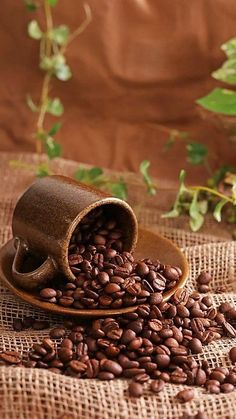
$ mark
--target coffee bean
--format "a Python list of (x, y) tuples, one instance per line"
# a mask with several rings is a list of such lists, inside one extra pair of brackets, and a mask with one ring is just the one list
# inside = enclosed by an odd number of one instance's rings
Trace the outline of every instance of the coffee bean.
[(129, 394), (131, 397), (135, 397), (137, 398), (142, 396), (143, 394), (143, 386), (138, 382), (132, 381), (129, 385), (128, 390)]
[(66, 330), (64, 328), (58, 327), (53, 329), (52, 329), (49, 334), (51, 338), (55, 339), (59, 339), (64, 337), (66, 333)]
[(225, 393), (229, 393), (233, 391), (234, 391), (234, 385), (229, 383), (223, 383), (225, 384), (221, 384), (220, 388), (221, 392)]
[(136, 266), (135, 271), (137, 274), (138, 275), (142, 277), (147, 275), (149, 273), (149, 269), (147, 265), (143, 262), (138, 262)]
[(54, 297), (56, 297), (57, 293), (55, 289), (51, 288), (45, 288), (40, 291), (40, 296), (44, 299), (50, 299)]
[(13, 329), (18, 332), (22, 331), (24, 327), (23, 322), (21, 319), (17, 318), (13, 320)]
[(232, 363), (235, 363), (236, 361), (236, 347), (234, 347), (230, 349), (229, 353), (229, 357)]
[(176, 268), (169, 265), (166, 265), (165, 269), (163, 270), (163, 274), (165, 277), (166, 278), (171, 281), (178, 281), (179, 277), (179, 273), (177, 272)]
[(199, 276), (197, 278), (197, 283), (203, 285), (208, 285), (211, 281), (212, 280), (211, 275), (207, 272), (201, 272)]
[(71, 361), (73, 354), (73, 353), (72, 349), (71, 349), (67, 347), (61, 347), (61, 349), (59, 349), (58, 354), (59, 358), (63, 363), (67, 363), (67, 362)]
[(41, 330), (46, 329), (50, 326), (49, 325), (48, 321), (38, 320), (36, 320), (34, 321), (32, 326), (34, 330)]
[(18, 352), (14, 351), (7, 351), (0, 353), (0, 361), (6, 362), (8, 364), (19, 364), (21, 361), (21, 356)]
[(194, 397), (194, 391), (191, 389), (184, 389), (186, 390), (182, 390), (177, 393), (176, 398), (177, 398), (179, 402), (184, 403), (191, 401)]
[(140, 383), (143, 383), (149, 381), (150, 378), (148, 374), (144, 373), (140, 373), (136, 375), (135, 374), (134, 380)]
[(101, 360), (100, 364), (101, 368), (112, 373), (115, 376), (117, 376), (121, 375), (123, 370), (121, 366), (116, 362), (108, 359), (103, 359), (105, 360)]
[(202, 349), (202, 344), (200, 340), (201, 339), (195, 338), (194, 338), (190, 341), (189, 346), (190, 350), (195, 354), (202, 353), (203, 347)]
[(150, 390), (155, 393), (159, 393), (160, 392), (164, 389), (165, 383), (164, 381), (160, 379), (161, 380), (155, 380), (151, 382), (150, 386)]
[(112, 372), (106, 371), (102, 371), (98, 373), (98, 378), (101, 380), (110, 381), (108, 380), (112, 380), (116, 377), (115, 376)]
[(157, 332), (161, 330), (162, 328), (162, 322), (160, 320), (156, 319), (153, 319), (149, 321), (148, 324), (149, 327), (152, 331)]

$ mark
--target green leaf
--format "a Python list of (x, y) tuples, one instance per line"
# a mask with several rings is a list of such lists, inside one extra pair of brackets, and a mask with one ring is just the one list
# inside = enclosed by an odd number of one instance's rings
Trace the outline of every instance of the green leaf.
[(202, 214), (200, 213), (198, 203), (198, 191), (195, 191), (193, 197), (192, 201), (189, 208), (190, 222), (190, 226), (193, 232), (194, 231), (195, 232), (199, 230), (202, 226), (204, 222), (204, 218)]
[(61, 64), (61, 65), (56, 67), (55, 70), (55, 74), (58, 79), (62, 81), (66, 81), (70, 79), (72, 75), (70, 68), (67, 64)]
[(30, 108), (32, 112), (38, 112), (39, 110), (38, 106), (34, 103), (30, 95), (28, 94), (26, 97), (26, 101), (29, 108)]
[(179, 177), (179, 181), (180, 185), (179, 190), (179, 195), (183, 195), (181, 194), (188, 191), (188, 189), (186, 187), (184, 182), (185, 182), (186, 173), (185, 170), (182, 169), (180, 172)]
[(47, 3), (51, 6), (53, 7), (56, 6), (58, 0), (47, 0)]
[(222, 66), (222, 67), (212, 73), (212, 75), (215, 79), (234, 85), (236, 84), (236, 59), (234, 58), (235, 59), (230, 59), (225, 62)]
[(219, 88), (215, 88), (214, 90), (204, 97), (197, 100), (198, 105), (199, 104), (206, 109), (210, 111), (227, 115), (236, 115), (236, 92), (232, 91), (233, 90)]
[(120, 199), (126, 200), (127, 198), (127, 186), (123, 179), (121, 178), (119, 182), (115, 183), (114, 182), (111, 186), (111, 191), (112, 195)]
[(232, 172), (236, 171), (236, 168), (232, 167), (228, 165), (222, 165), (213, 173), (212, 177), (208, 179), (208, 184), (210, 187), (214, 187), (216, 188), (223, 179), (224, 179), (227, 172)]
[(191, 143), (186, 145), (187, 155), (187, 160), (191, 163), (195, 165), (202, 164), (205, 160), (208, 154), (208, 150), (206, 146), (200, 143)]
[(64, 108), (62, 103), (59, 98), (55, 98), (53, 99), (49, 99), (48, 101), (47, 108), (47, 112), (55, 116), (61, 116), (63, 113), (64, 112)]
[(198, 207), (201, 214), (205, 215), (207, 213), (208, 209), (208, 201), (206, 200), (200, 200), (202, 201), (198, 201)]
[(46, 164), (43, 164), (39, 165), (36, 169), (36, 176), (39, 177), (44, 177), (49, 175), (50, 174), (48, 166)]
[(173, 208), (173, 209), (166, 213), (161, 216), (163, 218), (175, 218), (179, 216), (180, 215), (180, 211), (176, 208)]
[(53, 60), (53, 58), (45, 56), (44, 55), (40, 61), (40, 67), (41, 69), (46, 71), (53, 70), (54, 65)]
[(39, 6), (38, 3), (31, 0), (25, 0), (24, 3), (25, 1), (25, 5), (28, 11), (32, 12), (37, 10)]
[(232, 194), (233, 204), (236, 205), (236, 175), (233, 179), (232, 192)]
[(42, 37), (43, 33), (40, 28), (38, 22), (36, 20), (32, 20), (28, 25), (28, 35), (32, 38), (36, 40), (40, 40)]
[(94, 167), (90, 169), (89, 169), (87, 173), (90, 180), (93, 181), (99, 177), (103, 174), (103, 170), (99, 167)]
[(221, 48), (229, 58), (233, 58), (231, 57), (236, 56), (236, 37), (235, 37), (233, 38), (232, 38), (221, 46)]
[(54, 136), (60, 129), (62, 125), (62, 123), (60, 122), (56, 122), (49, 131), (48, 134), (50, 136)]
[(60, 156), (61, 154), (61, 145), (55, 141), (52, 137), (48, 136), (45, 141), (45, 149), (48, 156), (50, 160)]
[(228, 201), (227, 199), (223, 199), (219, 201), (216, 205), (213, 212), (213, 217), (217, 220), (215, 221), (221, 222), (221, 213), (224, 206)]
[(152, 196), (154, 196), (156, 193), (156, 188), (148, 172), (149, 167), (150, 165), (150, 161), (146, 160), (143, 160), (140, 164), (139, 170), (143, 177), (143, 180), (147, 187), (148, 194)]
[(55, 41), (58, 45), (65, 45), (68, 40), (69, 34), (69, 30), (68, 26), (64, 25), (60, 25), (60, 26), (53, 28), (50, 34), (51, 39)]
[(84, 168), (80, 167), (81, 168), (78, 168), (74, 174), (75, 179), (81, 182), (82, 182), (85, 176), (86, 170)]

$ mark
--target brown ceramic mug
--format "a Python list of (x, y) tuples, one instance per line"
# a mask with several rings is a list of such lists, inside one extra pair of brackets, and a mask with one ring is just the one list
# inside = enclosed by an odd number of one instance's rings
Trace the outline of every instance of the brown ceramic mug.
[[(56, 175), (40, 179), (30, 186), (17, 202), (13, 216), (12, 229), (16, 247), (16, 252), (12, 267), (12, 274), (14, 279), (22, 288), (31, 290), (45, 284), (57, 274), (62, 273), (71, 281), (76, 279), (70, 268), (68, 261), (68, 249), (71, 237), (76, 227), (86, 214), (95, 208), (105, 205), (109, 213), (119, 218), (120, 225), (124, 233), (124, 250), (133, 251), (137, 241), (137, 221), (132, 209), (126, 202), (84, 185), (70, 178)], [(44, 259), (43, 264), (31, 272), (23, 272), (22, 268), (25, 257), (29, 253)]]

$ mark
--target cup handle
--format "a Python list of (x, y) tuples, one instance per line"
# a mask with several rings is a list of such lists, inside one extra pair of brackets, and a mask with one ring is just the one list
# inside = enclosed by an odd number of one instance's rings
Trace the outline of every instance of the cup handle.
[(12, 276), (19, 286), (27, 290), (31, 290), (35, 289), (40, 286), (44, 285), (50, 280), (54, 277), (57, 272), (57, 268), (55, 263), (51, 256), (48, 256), (46, 260), (36, 269), (30, 272), (25, 273), (20, 271), (22, 267), (25, 256), (30, 252), (27, 245), (21, 238), (15, 237), (15, 243), (16, 251), (12, 266)]

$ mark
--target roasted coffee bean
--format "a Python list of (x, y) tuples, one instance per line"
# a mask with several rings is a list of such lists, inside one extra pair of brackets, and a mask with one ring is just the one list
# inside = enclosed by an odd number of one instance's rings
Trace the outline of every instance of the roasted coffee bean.
[(165, 383), (164, 381), (160, 379), (161, 380), (153, 380), (150, 385), (150, 390), (155, 393), (159, 393), (160, 392), (164, 389)]
[(55, 327), (57, 328), (52, 329), (49, 334), (52, 339), (57, 339), (64, 338), (65, 334), (66, 334), (66, 330), (64, 328), (60, 327)]
[(210, 291), (210, 287), (208, 285), (204, 284), (199, 284), (198, 287), (198, 291), (201, 293), (208, 293)]
[(138, 383), (143, 383), (149, 381), (150, 377), (148, 374), (144, 373), (142, 373), (135, 375), (134, 380), (135, 381), (140, 382)]
[(153, 319), (149, 321), (148, 324), (149, 327), (152, 331), (157, 332), (161, 330), (162, 328), (162, 322), (160, 320), (156, 319)]
[(223, 383), (225, 384), (221, 384), (220, 388), (221, 392), (225, 393), (229, 393), (233, 391), (234, 391), (234, 385), (229, 383)]
[(48, 328), (49, 326), (49, 322), (41, 320), (34, 320), (34, 321), (32, 326), (34, 330), (43, 330)]
[(69, 348), (65, 346), (66, 347), (61, 347), (58, 352), (59, 359), (64, 363), (66, 363), (72, 360), (73, 354), (73, 353), (72, 349)]
[(175, 368), (177, 369), (173, 371), (170, 376), (170, 381), (173, 383), (178, 384), (182, 384), (186, 383), (187, 379), (187, 375), (182, 369), (178, 368)]
[(17, 318), (13, 320), (13, 329), (18, 332), (22, 331), (24, 328), (23, 321), (21, 319)]
[(142, 396), (143, 394), (143, 386), (138, 382), (132, 381), (129, 385), (128, 390), (129, 394), (131, 397), (135, 397), (137, 398)]
[(163, 275), (170, 281), (178, 281), (179, 277), (179, 274), (175, 267), (169, 266), (171, 265), (166, 265), (163, 271)]
[(228, 322), (224, 321), (222, 325), (225, 332), (227, 336), (232, 337), (236, 337), (236, 331), (234, 327)]
[(191, 389), (184, 389), (186, 390), (182, 390), (177, 393), (176, 398), (177, 398), (179, 402), (184, 403), (191, 401), (194, 397), (194, 391)]
[(197, 354), (202, 352), (203, 348), (202, 349), (202, 344), (200, 340), (201, 339), (194, 338), (190, 341), (189, 346), (189, 347), (192, 353)]
[(41, 298), (46, 299), (50, 299), (57, 296), (57, 293), (55, 289), (51, 288), (45, 288), (41, 290), (40, 293)]
[(23, 323), (23, 328), (26, 329), (30, 328), (32, 327), (34, 322), (34, 318), (30, 316), (25, 316), (22, 321)]
[(104, 380), (107, 381), (112, 380), (116, 377), (115, 376), (112, 372), (106, 371), (102, 371), (97, 374), (99, 375), (97, 375), (100, 380)]
[(216, 369), (211, 372), (210, 377), (211, 380), (215, 380), (219, 382), (219, 383), (223, 383), (225, 381), (226, 375), (222, 372), (218, 370), (217, 371)]
[(201, 272), (199, 276), (197, 278), (197, 283), (203, 285), (208, 285), (212, 279), (210, 274), (207, 272)]
[(103, 370), (111, 372), (111, 373), (115, 375), (113, 376), (117, 376), (121, 375), (123, 370), (120, 364), (114, 361), (108, 359), (104, 359), (100, 361), (100, 365)]
[(20, 353), (19, 353), (15, 351), (6, 351), (1, 353), (0, 354), (0, 361), (2, 361), (8, 364), (19, 364), (21, 361), (21, 357)]
[(230, 349), (229, 353), (229, 357), (232, 363), (235, 363), (236, 361), (236, 347), (234, 347)]

